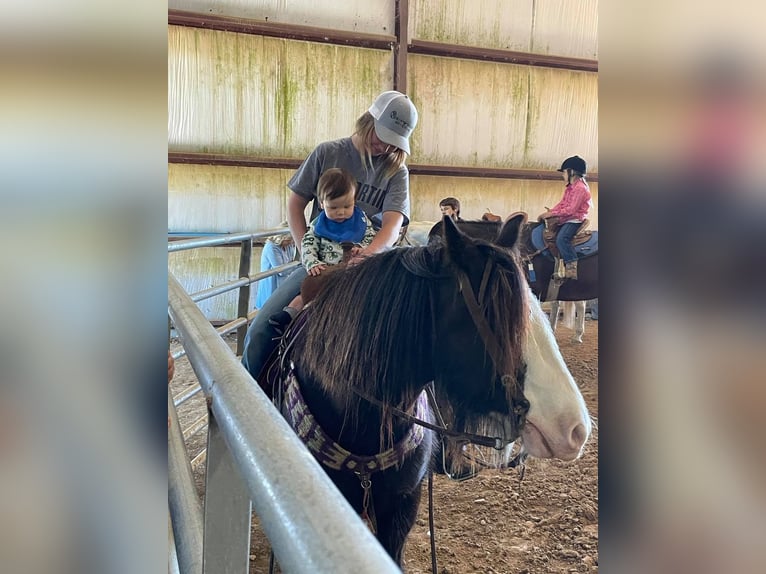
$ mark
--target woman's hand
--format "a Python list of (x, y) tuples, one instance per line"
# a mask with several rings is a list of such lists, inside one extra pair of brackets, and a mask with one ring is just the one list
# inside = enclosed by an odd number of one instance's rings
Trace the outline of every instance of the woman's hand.
[(308, 270), (308, 274), (311, 276), (319, 276), (326, 266), (324, 264), (320, 264), (315, 266)]
[(347, 265), (351, 266), (359, 264), (367, 258), (374, 254), (367, 249), (357, 247), (353, 249), (357, 251), (352, 250), (352, 256), (348, 261)]

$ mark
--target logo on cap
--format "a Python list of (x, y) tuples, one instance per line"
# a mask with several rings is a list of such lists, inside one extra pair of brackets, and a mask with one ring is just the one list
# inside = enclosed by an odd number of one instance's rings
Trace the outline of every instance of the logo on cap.
[(396, 125), (402, 128), (406, 131), (410, 131), (411, 129), (410, 124), (405, 120), (398, 117), (396, 110), (392, 110), (390, 114), (391, 119), (393, 120)]

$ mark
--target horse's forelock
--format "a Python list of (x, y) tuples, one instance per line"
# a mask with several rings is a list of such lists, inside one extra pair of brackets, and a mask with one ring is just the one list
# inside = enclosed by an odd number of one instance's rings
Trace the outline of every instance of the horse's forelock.
[(518, 373), (523, 371), (524, 359), (522, 354), (523, 342), (527, 327), (527, 292), (523, 285), (523, 274), (516, 254), (504, 249), (499, 249), (490, 245), (488, 254), (494, 261), (494, 268), (486, 295), (481, 303), (492, 332), (504, 352), (503, 365), (496, 365), (498, 376), (509, 375), (515, 381)]

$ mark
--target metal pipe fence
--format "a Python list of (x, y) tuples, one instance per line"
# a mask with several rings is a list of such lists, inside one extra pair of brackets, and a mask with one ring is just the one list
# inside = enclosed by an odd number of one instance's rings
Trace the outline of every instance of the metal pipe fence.
[[(255, 312), (248, 312), (250, 283), (300, 266), (296, 261), (265, 272), (250, 274), (252, 240), (286, 232), (282, 228), (260, 232), (231, 234), (172, 242), (168, 247), (169, 252), (242, 242), (238, 279), (189, 295), (169, 272), (169, 316), (184, 348), (172, 355), (176, 358), (187, 355), (200, 383), (173, 396), (168, 395), (169, 428), (169, 570), (186, 574), (246, 574), (249, 564), (251, 502), (283, 572), (387, 573), (400, 571), (229, 348), (221, 335), (238, 330), (238, 355), (243, 351), (244, 333)], [(215, 330), (195, 302), (239, 288), (238, 318)], [(201, 416), (182, 432), (175, 408), (203, 390), (209, 407), (207, 416)], [(183, 439), (208, 426), (208, 446), (190, 462)], [(206, 462), (204, 505), (199, 502), (191, 468)]]
[[(283, 572), (391, 573), (400, 571), (316, 461), (175, 278), (169, 275), (169, 313), (208, 401), (211, 430), (207, 453), (206, 495), (204, 517), (204, 547), (199, 532), (199, 515), (192, 502), (178, 495), (178, 484), (170, 487), (177, 495), (169, 499), (179, 565), (182, 572), (196, 572), (200, 551), (205, 572), (247, 572), (247, 551), (250, 536), (249, 505), (240, 502), (251, 500)], [(187, 473), (178, 471), (180, 464), (177, 460), (169, 480), (188, 484)], [(171, 445), (182, 439), (180, 429), (171, 424), (176, 430), (168, 434)], [(169, 411), (176, 412), (169, 395)], [(191, 535), (184, 531), (191, 520)], [(238, 515), (232, 517), (232, 508), (237, 509)], [(237, 471), (221, 472), (222, 467)]]
[(192, 472), (175, 408), (169, 394), (168, 399), (169, 426), (168, 431), (168, 500), (178, 565), (182, 574), (202, 574), (203, 523), (202, 508), (197, 494)]
[(195, 303), (224, 293), (241, 287), (248, 286), (252, 283), (271, 276), (287, 271), (292, 270), (300, 266), (300, 262), (295, 261), (273, 268), (267, 271), (261, 272), (251, 275), (242, 276), (241, 278), (220, 284), (202, 291), (191, 294), (190, 296)]
[(261, 239), (267, 238), (271, 236), (288, 233), (288, 231), (283, 227), (257, 232), (247, 232), (232, 234), (224, 234), (216, 236), (174, 241), (169, 243), (168, 248), (168, 253), (204, 247), (211, 247), (243, 242), (248, 240)]

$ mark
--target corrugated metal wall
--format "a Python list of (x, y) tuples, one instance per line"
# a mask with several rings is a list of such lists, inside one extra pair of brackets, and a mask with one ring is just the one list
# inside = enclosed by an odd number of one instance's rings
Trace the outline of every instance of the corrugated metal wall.
[(391, 0), (218, 0), (168, 0), (168, 8), (203, 13), (217, 14), (273, 22), (312, 26), (331, 29), (376, 34), (393, 34), (395, 1)]
[(591, 160), (591, 165), (596, 164), (597, 142), (597, 75), (593, 73), (428, 56), (410, 55), (409, 60), (409, 91), (420, 112), (419, 124), (413, 135), (413, 163), (541, 169), (559, 167), (561, 160), (575, 153)]
[[(378, 92), (393, 87), (393, 52), (175, 26), (168, 27), (168, 151), (216, 153), (239, 157), (283, 157), (301, 159), (320, 141), (351, 135), (354, 122)], [(413, 136), (412, 164), (543, 169), (556, 169), (564, 157), (577, 153), (588, 160), (591, 172), (597, 171), (597, 73), (412, 54), (408, 56), (408, 92), (420, 111), (420, 122)], [(409, 35), (415, 39), (583, 58), (597, 58), (597, 1), (573, 2), (565, 0), (410, 0)], [(175, 232), (230, 232), (276, 226), (286, 218), (287, 181), (292, 170), (177, 164), (168, 164), (168, 229)], [(564, 182), (412, 175), (412, 220), (435, 220), (439, 217), (438, 201), (449, 194), (460, 198), (465, 218), (478, 218), (487, 208), (503, 214), (522, 209), (534, 216), (560, 199)], [(367, 33), (394, 34), (394, 0), (312, 1), (226, 1), (170, 0), (170, 8)], [(169, 265), (190, 292), (230, 278), (237, 273), (237, 249), (222, 248), (191, 256), (171, 253)], [(229, 319), (235, 315), (236, 297), (218, 297), (204, 310), (210, 319)], [(598, 227), (598, 185), (593, 183), (594, 200), (593, 227)]]
[(410, 3), (411, 8), (410, 37), (453, 44), (592, 59), (597, 59), (597, 0), (415, 0)]
[(168, 67), (169, 150), (279, 157), (304, 157), (320, 141), (349, 135), (360, 110), (365, 110), (377, 93), (392, 84), (392, 64), (390, 54), (383, 51), (288, 40), (243, 34), (170, 26), (168, 33)]

